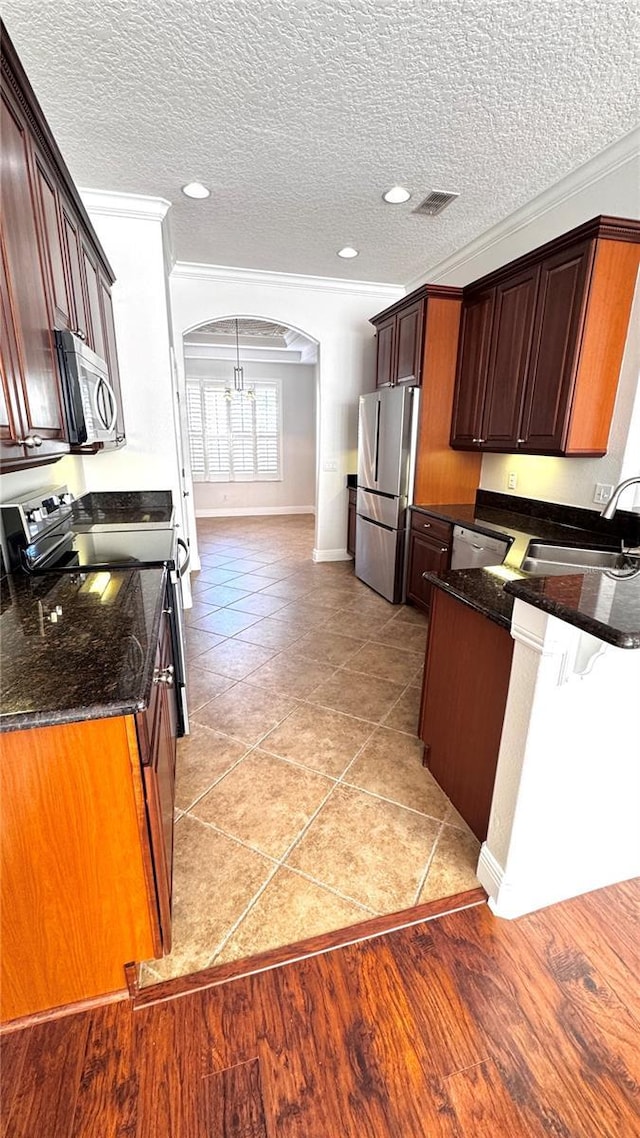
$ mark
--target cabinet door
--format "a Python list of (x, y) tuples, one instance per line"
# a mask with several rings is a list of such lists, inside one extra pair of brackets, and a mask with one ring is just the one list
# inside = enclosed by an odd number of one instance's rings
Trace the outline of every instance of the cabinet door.
[(578, 345), (586, 304), (586, 287), (593, 261), (594, 242), (586, 242), (547, 258), (541, 267), (531, 358), (527, 378), (520, 450), (538, 453), (546, 450), (559, 453), (563, 451), (570, 415), (574, 381), (577, 367)]
[(394, 364), (396, 333), (396, 317), (394, 316), (377, 326), (377, 352), (376, 387), (389, 386), (394, 382)]
[[(39, 216), (31, 167), (30, 143), (26, 127), (17, 109), (3, 91), (1, 128), (2, 138), (2, 228), (7, 285), (13, 317), (15, 348), (19, 362), (19, 375), (14, 375), (16, 386), (13, 397), (20, 412), (21, 437), (34, 441), (15, 448), (15, 457), (8, 458), (9, 462), (23, 459), (31, 463), (67, 452), (61, 394), (47, 302), (46, 288), (38, 237)], [(5, 364), (3, 372), (7, 378), (10, 374), (10, 367)]]
[(486, 388), (489, 351), (496, 290), (492, 288), (472, 295), (464, 299), (452, 422), (451, 446), (463, 449), (477, 449), (480, 435), (483, 406)]
[(486, 392), (480, 438), (481, 445), (486, 449), (516, 450), (519, 438), (525, 383), (533, 335), (534, 311), (540, 268), (536, 266), (519, 273), (497, 286)]
[(65, 253), (59, 212), (58, 195), (54, 179), (46, 162), (38, 151), (34, 149), (34, 157), (38, 202), (41, 214), (41, 229), (43, 240), (43, 255), (48, 281), (54, 327), (58, 329), (71, 329), (73, 319), (68, 265)]
[(60, 204), (63, 244), (68, 264), (71, 298), (71, 330), (83, 340), (87, 340), (87, 317), (86, 313), (87, 305), (81, 261), (80, 234), (79, 225), (75, 212), (66, 200), (62, 198)]
[(26, 456), (26, 448), (17, 444), (16, 440), (21, 437), (20, 412), (17, 394), (22, 385), (21, 368), (18, 351), (16, 333), (9, 290), (3, 241), (0, 242), (0, 370), (2, 385), (0, 400), (0, 456), (6, 465)]
[(425, 760), (431, 772), (481, 842), (486, 838), (511, 667), (513, 644), (509, 631), (439, 590), (434, 590), (426, 656), (419, 735), (425, 744)]
[(422, 576), (424, 572), (442, 573), (448, 568), (450, 559), (450, 548), (448, 544), (429, 538), (411, 529), (409, 537), (409, 549), (407, 579), (407, 598), (424, 611), (428, 611), (431, 603), (432, 586), (425, 581)]
[(81, 238), (80, 242), (81, 254), (81, 263), (86, 285), (87, 311), (87, 341), (90, 348), (102, 359), (106, 359), (105, 339), (104, 335), (100, 293), (100, 286), (97, 266), (94, 258), (85, 241)]
[(353, 557), (355, 557), (356, 531), (356, 508), (357, 494), (356, 490), (349, 488), (348, 493), (348, 519), (347, 542), (347, 552)]
[(424, 319), (424, 303), (420, 301), (397, 313), (396, 320), (396, 348), (395, 383), (404, 383), (419, 384), (421, 380)]

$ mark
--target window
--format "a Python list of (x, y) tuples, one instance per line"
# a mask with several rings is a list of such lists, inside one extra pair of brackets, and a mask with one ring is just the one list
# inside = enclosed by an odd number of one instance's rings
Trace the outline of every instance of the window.
[(228, 385), (220, 381), (200, 379), (186, 381), (187, 411), (192, 474), (194, 481), (256, 481), (281, 479), (281, 381), (256, 381), (241, 395), (230, 390)]

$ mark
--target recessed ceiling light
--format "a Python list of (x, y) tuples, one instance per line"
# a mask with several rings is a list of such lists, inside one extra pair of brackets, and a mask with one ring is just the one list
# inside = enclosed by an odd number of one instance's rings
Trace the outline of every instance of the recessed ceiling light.
[(408, 201), (411, 197), (411, 193), (402, 186), (397, 185), (384, 192), (382, 196), (384, 201), (390, 204), (400, 204)]
[(203, 184), (197, 181), (194, 181), (187, 184), (182, 187), (182, 192), (188, 197), (196, 199), (204, 199), (210, 196), (210, 190)]
[(357, 257), (359, 255), (359, 251), (354, 248), (350, 246), (346, 246), (338, 251), (337, 255), (345, 259), (349, 259)]

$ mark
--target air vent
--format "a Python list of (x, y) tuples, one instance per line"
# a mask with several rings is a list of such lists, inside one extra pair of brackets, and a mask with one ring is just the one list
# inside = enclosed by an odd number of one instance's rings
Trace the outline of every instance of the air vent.
[(432, 191), (413, 211), (414, 213), (429, 216), (435, 216), (442, 212), (447, 206), (459, 196), (459, 193), (454, 193), (442, 191)]

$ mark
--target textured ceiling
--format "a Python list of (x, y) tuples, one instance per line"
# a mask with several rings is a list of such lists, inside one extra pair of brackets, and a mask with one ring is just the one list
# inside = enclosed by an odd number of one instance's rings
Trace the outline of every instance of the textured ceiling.
[[(637, 0), (247, 0), (3, 0), (4, 19), (76, 182), (81, 186), (164, 196), (173, 202), (172, 223), (176, 256), (181, 260), (406, 284), (635, 127), (640, 103), (639, 17)], [(436, 220), (414, 216), (410, 211), (432, 188), (458, 191), (461, 196)], [(405, 206), (385, 206), (380, 193), (396, 181), (412, 189), (414, 199)], [(205, 202), (186, 201), (180, 185), (197, 177), (213, 190)], [(346, 242), (362, 251), (356, 260), (345, 263), (334, 254)]]

